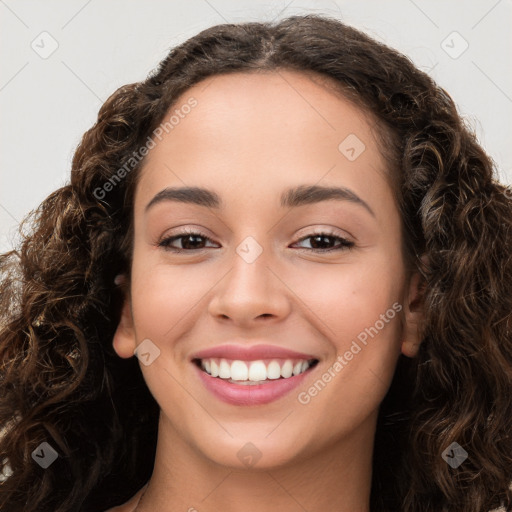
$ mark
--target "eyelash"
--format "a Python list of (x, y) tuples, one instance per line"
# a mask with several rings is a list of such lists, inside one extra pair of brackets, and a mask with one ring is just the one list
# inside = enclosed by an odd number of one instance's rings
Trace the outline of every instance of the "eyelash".
[[(327, 237), (335, 239), (341, 242), (337, 247), (325, 249), (305, 248), (305, 250), (323, 253), (335, 251), (348, 250), (353, 248), (355, 244), (352, 242), (329, 231), (322, 231), (318, 233), (312, 233), (299, 239), (296, 243), (315, 237)], [(213, 242), (209, 237), (198, 231), (190, 230), (185, 230), (177, 234), (166, 238), (157, 243), (158, 247), (162, 247), (167, 251), (178, 253), (191, 252), (203, 250), (207, 248), (191, 249), (181, 249), (169, 246), (173, 241), (193, 235), (203, 237), (206, 241)]]

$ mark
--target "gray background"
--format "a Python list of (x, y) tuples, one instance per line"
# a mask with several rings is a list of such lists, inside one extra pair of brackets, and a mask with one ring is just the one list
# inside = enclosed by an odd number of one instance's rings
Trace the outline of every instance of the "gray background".
[(512, 0), (465, 1), (453, 0), (274, 1), (196, 0), (183, 1), (101, 0), (0, 0), (0, 113), (0, 252), (8, 250), (14, 242), (19, 221), (51, 192), (66, 182), (73, 153), (83, 133), (94, 123), (98, 109), (110, 94), (121, 85), (144, 79), (148, 73), (167, 53), (168, 49), (207, 27), (218, 23), (278, 19), (294, 14), (313, 12), (333, 15), (408, 55), (418, 67), (429, 73), (454, 99), (461, 113), (476, 133), (481, 143), (495, 161), (502, 181), (512, 185), (511, 123), (512, 113), (511, 29)]

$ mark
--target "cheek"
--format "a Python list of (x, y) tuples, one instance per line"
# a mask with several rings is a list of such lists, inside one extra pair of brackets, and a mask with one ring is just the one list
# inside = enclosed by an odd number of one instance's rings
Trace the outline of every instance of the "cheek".
[[(310, 321), (329, 343), (331, 350), (318, 381), (309, 389), (304, 389), (303, 402), (311, 401), (312, 409), (318, 407), (320, 411), (325, 404), (351, 417), (353, 421), (360, 421), (362, 416), (375, 409), (383, 398), (391, 381), (400, 351), (403, 285), (405, 277), (399, 260), (393, 260), (388, 255), (382, 254), (371, 261), (357, 264), (320, 267), (313, 281), (302, 283), (302, 290), (297, 293), (315, 314), (310, 316)], [(333, 417), (330, 421), (337, 425), (338, 420), (344, 422), (348, 418)], [(298, 278), (294, 286), (300, 286)]]
[(173, 266), (162, 264), (152, 264), (150, 257), (144, 262), (134, 259), (134, 264), (132, 268), (132, 306), (136, 327), (139, 336), (161, 339), (190, 313), (194, 305), (199, 306), (201, 300), (214, 283), (207, 285), (212, 276), (205, 267), (197, 266), (193, 271), (187, 270), (186, 266)]
[[(397, 316), (392, 304), (401, 302), (405, 277), (399, 260), (394, 260), (389, 255), (382, 253), (370, 258), (364, 259), (356, 255), (342, 264), (324, 264), (302, 263), (303, 268), (294, 268), (292, 272), (287, 272), (284, 280), (300, 300), (305, 306), (301, 310), (309, 322), (326, 337), (339, 352), (343, 352), (350, 347), (351, 340), (378, 322), (378, 327), (382, 327), (381, 316), (391, 309), (390, 316)], [(392, 333), (388, 327), (399, 322), (389, 322), (382, 331), (385, 336), (393, 338)]]

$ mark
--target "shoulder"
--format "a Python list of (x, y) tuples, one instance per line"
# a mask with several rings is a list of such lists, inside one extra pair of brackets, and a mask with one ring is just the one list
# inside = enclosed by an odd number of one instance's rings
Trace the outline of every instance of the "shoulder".
[(109, 509), (104, 512), (133, 512), (135, 509), (140, 499), (142, 494), (146, 488), (148, 484), (146, 484), (128, 501), (123, 504)]

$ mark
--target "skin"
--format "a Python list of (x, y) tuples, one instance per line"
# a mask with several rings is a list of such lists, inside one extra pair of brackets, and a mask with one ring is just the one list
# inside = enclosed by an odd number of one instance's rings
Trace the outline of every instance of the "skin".
[[(419, 346), (418, 327), (422, 317), (418, 291), (419, 275), (407, 275), (401, 249), (401, 220), (386, 174), (386, 165), (366, 115), (313, 75), (292, 71), (240, 73), (210, 77), (186, 91), (173, 108), (178, 108), (193, 96), (199, 104), (148, 153), (136, 190), (134, 206), (134, 248), (131, 283), (113, 345), (119, 357), (133, 357), (135, 347), (148, 337), (161, 353), (149, 366), (141, 365), (143, 375), (161, 410), (155, 467), (139, 511), (239, 511), (266, 512), (273, 509), (285, 512), (335, 510), (340, 512), (369, 511), (371, 461), (378, 408), (388, 389), (400, 353), (413, 358)], [(219, 401), (201, 383), (189, 358), (194, 352), (232, 341), (250, 345), (265, 343), (313, 354), (320, 360), (302, 386), (276, 401), (260, 406), (236, 406)], [(361, 332), (373, 325), (397, 302), (402, 308), (307, 405), (299, 403), (297, 394), (310, 388), (348, 349)], [(311, 184), (347, 187), (369, 205), (375, 216), (357, 202), (333, 199), (289, 209), (280, 207), (279, 196), (288, 187)], [(200, 186), (217, 192), (225, 206), (219, 209), (165, 200), (144, 211), (151, 199), (166, 186)], [(212, 240), (176, 239), (173, 247), (203, 248), (175, 255), (157, 243), (187, 227), (201, 231)], [(339, 239), (327, 239), (315, 246), (313, 238), (300, 239), (328, 229), (356, 244), (352, 248), (322, 253), (321, 248), (339, 246)], [(356, 134), (367, 148), (352, 162), (337, 147), (349, 134)], [(251, 235), (264, 251), (250, 264), (238, 255), (235, 248)], [(259, 462), (248, 468), (236, 455), (250, 441), (262, 453)], [(133, 511), (133, 502), (122, 509)]]

